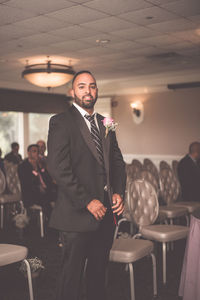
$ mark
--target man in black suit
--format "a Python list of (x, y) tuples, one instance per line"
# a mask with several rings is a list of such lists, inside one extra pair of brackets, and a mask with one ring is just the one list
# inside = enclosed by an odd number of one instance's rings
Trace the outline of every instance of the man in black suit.
[(74, 103), (66, 112), (52, 117), (50, 121), (48, 141), (48, 156), (47, 161), (48, 169), (58, 185), (58, 197), (49, 224), (60, 231), (63, 245), (62, 268), (56, 300), (78, 300), (80, 296), (80, 286), (86, 259), (87, 258), (86, 276), (87, 300), (105, 300), (105, 272), (109, 257), (109, 252), (112, 245), (114, 229), (117, 218), (124, 210), (123, 198), (126, 179), (124, 162), (116, 140), (115, 132), (110, 130), (107, 135), (103, 121), (104, 117), (94, 112), (94, 105), (97, 99), (98, 90), (94, 76), (88, 71), (81, 71), (75, 75), (72, 85), (72, 95), (74, 99)]
[(198, 161), (200, 158), (200, 143), (198, 142), (193, 142), (189, 147), (189, 153), (179, 162), (178, 167), (178, 175), (181, 187), (182, 193), (182, 197), (184, 201), (200, 201), (200, 167), (198, 163)]
[(18, 153), (19, 151), (19, 144), (17, 142), (13, 142), (11, 145), (11, 152), (10, 152), (6, 155), (4, 159), (9, 162), (13, 162), (11, 163), (19, 165), (20, 162), (22, 162), (22, 158), (20, 154)]

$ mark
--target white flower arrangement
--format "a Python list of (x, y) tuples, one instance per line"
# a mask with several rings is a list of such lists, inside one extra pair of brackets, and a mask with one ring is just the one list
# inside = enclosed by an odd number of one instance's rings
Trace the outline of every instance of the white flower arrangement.
[[(33, 273), (40, 270), (46, 268), (43, 265), (41, 260), (37, 257), (33, 258), (30, 258), (26, 260), (29, 262), (31, 271)], [(23, 261), (20, 266), (19, 270), (24, 274), (26, 274), (27, 270), (25, 262)]]
[(105, 117), (102, 121), (104, 126), (105, 126), (106, 130), (105, 134), (105, 138), (106, 138), (110, 130), (111, 131), (115, 131), (118, 124), (119, 123), (114, 123), (114, 120), (113, 119), (109, 117)]

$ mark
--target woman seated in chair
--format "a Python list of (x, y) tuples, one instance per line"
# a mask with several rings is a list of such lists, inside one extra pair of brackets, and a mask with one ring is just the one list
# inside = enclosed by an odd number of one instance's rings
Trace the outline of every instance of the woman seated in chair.
[(56, 197), (56, 187), (46, 169), (45, 166), (40, 163), (39, 156), (39, 146), (36, 144), (30, 144), (27, 149), (28, 156), (18, 167), (18, 172), (21, 185), (22, 195), (22, 199), (26, 208), (36, 208), (42, 207), (44, 214), (48, 217), (50, 216), (51, 210)]

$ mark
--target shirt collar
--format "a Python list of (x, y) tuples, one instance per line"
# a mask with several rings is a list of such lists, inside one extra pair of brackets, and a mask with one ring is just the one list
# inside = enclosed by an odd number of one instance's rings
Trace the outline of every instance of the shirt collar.
[[(86, 111), (76, 103), (74, 101), (73, 104), (78, 110), (83, 117), (85, 117), (85, 115), (89, 115), (87, 111)], [(95, 110), (92, 115), (96, 115), (96, 114)]]

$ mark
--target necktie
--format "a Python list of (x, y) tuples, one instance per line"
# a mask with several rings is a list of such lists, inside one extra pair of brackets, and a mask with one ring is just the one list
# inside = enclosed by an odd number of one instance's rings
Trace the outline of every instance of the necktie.
[(103, 166), (104, 166), (104, 162), (103, 151), (102, 142), (100, 136), (99, 131), (96, 125), (94, 118), (95, 115), (85, 115), (85, 118), (90, 122), (91, 126), (91, 135), (96, 147), (99, 157), (100, 160)]

